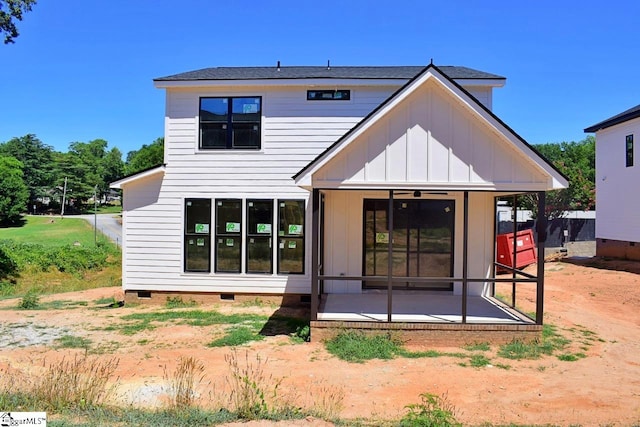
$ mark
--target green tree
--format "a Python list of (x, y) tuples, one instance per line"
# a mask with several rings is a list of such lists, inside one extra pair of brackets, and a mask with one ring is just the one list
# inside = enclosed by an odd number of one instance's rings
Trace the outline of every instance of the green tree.
[(0, 0), (0, 34), (5, 34), (4, 44), (14, 43), (14, 39), (19, 35), (14, 19), (20, 21), (22, 20), (23, 14), (32, 10), (32, 6), (36, 4), (36, 0)]
[(103, 181), (104, 183), (103, 192), (109, 190), (109, 184), (123, 177), (125, 168), (125, 165), (122, 159), (122, 154), (120, 150), (114, 147), (106, 153), (102, 160), (103, 166)]
[(14, 157), (22, 163), (22, 168), (24, 176), (24, 181), (28, 188), (29, 192), (29, 204), (31, 205), (38, 197), (45, 196), (52, 187), (54, 178), (53, 171), (53, 148), (40, 141), (34, 134), (28, 134), (22, 137), (13, 138), (5, 143), (0, 145), (0, 155), (9, 156)]
[(134, 151), (130, 151), (127, 155), (125, 170), (126, 175), (130, 175), (153, 167), (158, 166), (164, 163), (164, 137), (157, 138), (152, 144), (144, 145), (138, 150)]
[(0, 156), (0, 224), (8, 225), (18, 223), (23, 212), (25, 212), (29, 194), (27, 187), (23, 180), (22, 164), (16, 159), (12, 157)]
[(62, 191), (64, 179), (67, 178), (68, 198), (70, 202), (74, 201), (80, 204), (86, 203), (88, 199), (93, 197), (97, 185), (97, 196), (107, 193), (109, 189), (109, 184), (122, 176), (124, 168), (121, 152), (116, 148), (107, 151), (108, 142), (102, 139), (98, 139), (88, 142), (71, 142), (68, 153), (57, 153), (55, 157), (57, 166), (56, 174), (57, 178), (56, 183), (59, 192)]
[[(567, 189), (551, 191), (547, 193), (547, 214), (551, 219), (559, 217), (567, 210), (590, 210), (595, 208), (595, 137), (589, 136), (583, 140), (578, 142), (551, 143), (536, 145), (535, 148), (561, 171), (569, 179), (569, 185)], [(523, 198), (523, 207), (534, 210), (537, 205), (537, 198), (534, 194)]]
[(65, 177), (67, 179), (66, 192), (66, 205), (73, 205), (77, 207), (86, 202), (89, 198), (93, 197), (97, 177), (96, 173), (91, 166), (85, 163), (78, 154), (70, 151), (66, 153), (55, 153), (54, 157), (56, 162), (56, 192), (61, 202), (63, 194)]

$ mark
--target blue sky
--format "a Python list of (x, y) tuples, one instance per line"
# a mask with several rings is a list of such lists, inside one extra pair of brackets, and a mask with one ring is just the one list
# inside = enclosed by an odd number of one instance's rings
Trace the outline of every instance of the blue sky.
[(20, 36), (13, 45), (0, 45), (0, 143), (31, 132), (58, 151), (67, 151), (70, 142), (103, 138), (126, 154), (163, 135), (164, 91), (153, 87), (153, 78), (206, 67), (275, 65), (279, 59), (283, 65), (323, 65), (330, 59), (332, 65), (427, 65), (433, 57), (435, 65), (461, 65), (505, 76), (508, 83), (494, 92), (494, 112), (527, 141), (534, 144), (584, 139), (583, 129), (640, 103), (640, 2), (613, 0), (496, 1), (362, 0), (285, 1), (127, 0), (40, 0), (19, 25)]

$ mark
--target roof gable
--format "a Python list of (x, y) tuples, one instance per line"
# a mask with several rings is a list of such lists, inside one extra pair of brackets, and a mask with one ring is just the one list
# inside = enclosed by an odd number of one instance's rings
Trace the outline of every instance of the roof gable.
[(596, 132), (603, 129), (640, 117), (640, 104), (623, 112), (603, 121), (584, 129), (584, 132), (589, 133)]
[(535, 191), (566, 187), (567, 182), (565, 177), (501, 121), (460, 86), (444, 75), (434, 65), (430, 65), (296, 175), (294, 179), (300, 186), (325, 188), (383, 186), (397, 187), (468, 188), (481, 188), (510, 191), (515, 189)]

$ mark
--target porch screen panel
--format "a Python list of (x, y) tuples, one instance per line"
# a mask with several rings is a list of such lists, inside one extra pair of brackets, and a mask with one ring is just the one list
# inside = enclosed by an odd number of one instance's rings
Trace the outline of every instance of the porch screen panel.
[(304, 274), (304, 258), (305, 254), (304, 249), (305, 244), (304, 240), (305, 200), (278, 200), (278, 220), (279, 224), (278, 231), (278, 274)]
[(273, 200), (247, 200), (247, 273), (272, 273), (272, 244)]
[(211, 199), (185, 199), (185, 224), (184, 247), (184, 270), (188, 272), (210, 272), (210, 259), (211, 247), (210, 236), (211, 214)]
[(242, 201), (239, 199), (224, 199), (216, 201), (216, 257), (215, 272), (223, 272), (240, 273), (241, 269), (242, 221)]

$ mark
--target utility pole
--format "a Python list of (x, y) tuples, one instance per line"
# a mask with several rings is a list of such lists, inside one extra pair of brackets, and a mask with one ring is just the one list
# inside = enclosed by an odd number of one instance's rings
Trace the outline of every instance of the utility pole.
[(64, 215), (65, 203), (66, 196), (67, 182), (67, 177), (65, 177), (64, 181), (63, 194), (61, 212), (61, 217), (62, 219)]

